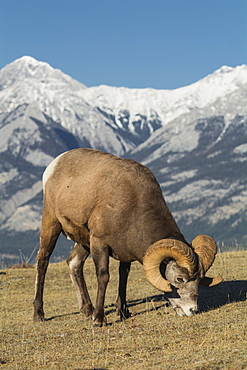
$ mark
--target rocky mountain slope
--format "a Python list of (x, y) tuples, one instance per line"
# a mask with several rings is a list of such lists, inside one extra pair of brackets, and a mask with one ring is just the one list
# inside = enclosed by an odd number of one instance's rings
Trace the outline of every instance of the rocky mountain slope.
[[(247, 105), (247, 66), (243, 65), (235, 68), (225, 66), (192, 85), (174, 90), (134, 89), (101, 86), (88, 88), (60, 71), (30, 57), (23, 57), (8, 65), (0, 71), (0, 223), (1, 253), (16, 254), (20, 248), (25, 255), (29, 255), (37, 243), (42, 209), (42, 193), (41, 176), (45, 167), (55, 156), (64, 151), (81, 146), (95, 148), (138, 160), (148, 166), (158, 178), (168, 204), (181, 229), (189, 240), (197, 233), (208, 233), (217, 240), (229, 245), (235, 240), (246, 243), (246, 197)], [(61, 246), (54, 255), (66, 253), (61, 239)]]

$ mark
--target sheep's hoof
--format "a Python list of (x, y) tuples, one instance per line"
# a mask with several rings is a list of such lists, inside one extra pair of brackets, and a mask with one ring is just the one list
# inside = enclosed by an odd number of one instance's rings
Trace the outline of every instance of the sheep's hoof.
[(96, 327), (100, 327), (105, 326), (107, 325), (107, 321), (105, 317), (101, 318), (101, 317), (96, 318), (98, 317), (94, 317), (92, 318), (93, 320), (93, 326)]
[(126, 307), (122, 309), (121, 309), (117, 306), (116, 305), (117, 309), (117, 316), (119, 316), (121, 321), (122, 321), (131, 317), (131, 314), (127, 307)]
[(45, 320), (44, 315), (34, 314), (33, 319), (34, 322), (44, 322)]
[(85, 314), (86, 318), (88, 319), (92, 318), (93, 313), (94, 309), (93, 305), (91, 304), (87, 304), (80, 308), (80, 312), (84, 314)]
[(131, 314), (129, 310), (127, 309), (126, 311), (122, 312), (121, 312), (119, 316), (120, 316), (120, 320), (123, 321), (131, 317)]

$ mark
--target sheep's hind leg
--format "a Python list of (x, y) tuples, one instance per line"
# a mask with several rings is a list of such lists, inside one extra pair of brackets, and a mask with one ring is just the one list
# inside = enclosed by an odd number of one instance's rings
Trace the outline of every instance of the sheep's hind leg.
[[(99, 326), (106, 325), (106, 320), (104, 310), (104, 305), (106, 289), (108, 284), (110, 275), (109, 274), (109, 246), (100, 246), (100, 244), (97, 247), (97, 240), (96, 238), (90, 241), (90, 247), (92, 255), (95, 265), (98, 284), (97, 296), (96, 301), (95, 309), (93, 313), (93, 322), (94, 326)], [(99, 242), (100, 243), (100, 239)]]
[(91, 301), (86, 284), (84, 277), (83, 269), (85, 261), (89, 255), (89, 251), (85, 249), (82, 245), (76, 243), (67, 261), (69, 267), (71, 279), (73, 283), (78, 300), (79, 306), (80, 311), (84, 313), (87, 317), (91, 317), (93, 313), (94, 308)]
[(120, 262), (119, 267), (119, 278), (118, 295), (116, 301), (117, 315), (119, 315), (121, 320), (123, 320), (129, 317), (130, 317), (130, 313), (127, 307), (126, 298), (126, 292), (128, 276), (129, 275), (131, 263), (129, 262)]

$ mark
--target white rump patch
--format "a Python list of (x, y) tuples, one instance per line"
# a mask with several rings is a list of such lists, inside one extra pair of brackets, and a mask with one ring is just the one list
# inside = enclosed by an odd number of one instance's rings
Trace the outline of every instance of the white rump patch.
[(57, 164), (60, 159), (66, 152), (64, 152), (55, 158), (47, 167), (43, 174), (42, 180), (43, 182), (43, 190), (45, 190), (45, 185), (47, 181), (52, 175)]

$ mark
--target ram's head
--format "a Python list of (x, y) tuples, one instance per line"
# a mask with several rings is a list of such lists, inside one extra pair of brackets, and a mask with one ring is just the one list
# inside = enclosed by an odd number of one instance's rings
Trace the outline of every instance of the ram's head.
[(212, 264), (215, 258), (217, 251), (217, 245), (211, 237), (204, 235), (198, 235), (192, 242), (191, 247), (181, 241), (172, 239), (164, 239), (157, 242), (150, 246), (145, 255), (143, 262), (144, 270), (147, 280), (156, 288), (166, 293), (168, 299), (179, 316), (191, 316), (197, 312), (198, 288), (199, 284), (205, 286), (212, 286), (218, 284), (223, 280), (219, 277), (213, 278), (206, 277), (205, 274)]

